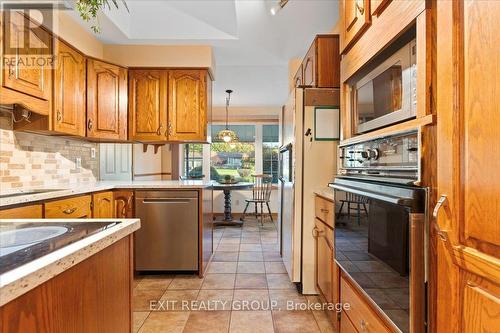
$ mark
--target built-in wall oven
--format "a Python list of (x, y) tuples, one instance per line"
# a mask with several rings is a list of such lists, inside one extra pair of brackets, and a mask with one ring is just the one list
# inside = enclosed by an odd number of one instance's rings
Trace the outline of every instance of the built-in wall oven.
[(420, 333), (425, 331), (426, 269), (426, 243), (427, 231), (425, 215), (426, 199), (426, 189), (419, 186), (419, 157), (417, 133), (406, 133), (401, 135), (340, 147), (341, 162), (340, 173), (330, 185), (335, 191), (336, 209), (335, 258), (339, 265), (364, 292), (377, 311), (392, 322), (402, 332)]
[(401, 46), (397, 44), (392, 48), (397, 50), (391, 54), (390, 50), (385, 52), (370, 65), (348, 81), (351, 93), (354, 133), (362, 133), (403, 121), (416, 116), (416, 43), (414, 39)]

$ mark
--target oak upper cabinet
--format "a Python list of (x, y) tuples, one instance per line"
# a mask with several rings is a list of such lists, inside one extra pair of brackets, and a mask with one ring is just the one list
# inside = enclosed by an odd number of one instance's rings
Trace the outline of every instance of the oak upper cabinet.
[(207, 121), (207, 114), (209, 106), (207, 104), (207, 81), (209, 79), (207, 70), (195, 70), (179, 69), (179, 70), (169, 70), (169, 94), (168, 98), (169, 102), (168, 115), (168, 139), (171, 141), (206, 141), (208, 124)]
[(139, 141), (165, 141), (168, 135), (167, 126), (168, 70), (142, 70), (134, 69), (129, 71), (129, 139)]
[(57, 40), (55, 44), (56, 57), (55, 64), (53, 88), (54, 94), (53, 109), (54, 111), (52, 117), (54, 131), (71, 135), (85, 136), (85, 125), (86, 103), (85, 99), (86, 79), (86, 63), (84, 55), (60, 40)]
[(295, 75), (293, 80), (293, 84), (292, 88), (297, 88), (303, 85), (303, 71), (302, 64), (301, 64), (298, 69), (296, 74)]
[(370, 10), (371, 16), (377, 16), (381, 15), (381, 14), (391, 0), (370, 0)]
[[(500, 135), (497, 128), (500, 123), (500, 95), (497, 90), (500, 85), (500, 23), (498, 17), (500, 1), (437, 1), (436, 25), (437, 43), (436, 75), (437, 85), (436, 107), (438, 111), (437, 131), (437, 192), (439, 201), (436, 207), (433, 233), (437, 243), (437, 309), (436, 332), (497, 332), (500, 315), (500, 223), (500, 178), (498, 174), (500, 159), (491, 157), (500, 155)], [(450, 321), (450, 314), (457, 314), (454, 319)]]
[(340, 64), (339, 41), (339, 35), (328, 34), (326, 35), (317, 35), (304, 58), (301, 66), (302, 70), (302, 85), (309, 87), (322, 88), (340, 88)]
[[(42, 28), (30, 24), (30, 20), (20, 12), (13, 11), (0, 12), (0, 20), (4, 29), (0, 47), (3, 57), (1, 67), (1, 80), (0, 91), (3, 104), (19, 104), (36, 113), (47, 115), (51, 112), (52, 88), (52, 72), (50, 66), (53, 47), (51, 34)], [(35, 64), (31, 63), (35, 59)]]
[(134, 213), (134, 204), (133, 200), (134, 196), (134, 192), (126, 190), (113, 191), (114, 203), (114, 210), (115, 218), (132, 218)]
[(106, 192), (94, 193), (92, 196), (92, 214), (93, 218), (114, 218), (114, 197), (113, 192), (110, 191)]
[(371, 23), (370, 9), (370, 0), (341, 0), (341, 13), (343, 21), (342, 31), (343, 37), (342, 52), (344, 52), (350, 47), (352, 43), (356, 41)]
[(127, 69), (122, 67), (93, 59), (87, 59), (87, 137), (102, 140), (127, 140), (127, 105), (128, 101), (127, 82)]

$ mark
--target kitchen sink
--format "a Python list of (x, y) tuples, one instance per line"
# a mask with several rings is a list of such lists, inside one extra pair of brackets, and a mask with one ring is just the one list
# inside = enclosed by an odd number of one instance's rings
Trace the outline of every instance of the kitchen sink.
[(42, 226), (38, 227), (33, 227), (18, 229), (4, 231), (0, 233), (0, 257), (14, 252), (30, 246), (59, 236), (67, 232), (68, 228), (64, 226)]

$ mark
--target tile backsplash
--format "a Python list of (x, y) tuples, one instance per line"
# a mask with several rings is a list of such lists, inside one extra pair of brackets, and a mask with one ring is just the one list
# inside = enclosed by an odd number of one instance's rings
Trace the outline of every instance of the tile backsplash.
[[(33, 188), (67, 186), (87, 182), (93, 182), (98, 180), (99, 167), (98, 144), (81, 140), (11, 131), (11, 118), (2, 114), (0, 118), (0, 192), (14, 192), (20, 189), (24, 190)], [(76, 158), (81, 158), (81, 167), (77, 169)], [(95, 148), (96, 156), (92, 159), (91, 148)]]

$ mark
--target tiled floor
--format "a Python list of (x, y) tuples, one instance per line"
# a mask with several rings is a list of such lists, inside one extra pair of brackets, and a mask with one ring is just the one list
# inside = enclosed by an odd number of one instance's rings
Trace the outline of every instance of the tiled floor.
[(204, 279), (186, 275), (145, 276), (136, 278), (134, 292), (134, 332), (146, 333), (189, 332), (219, 333), (226, 332), (281, 332), (285, 333), (334, 332), (326, 314), (321, 311), (300, 310), (309, 303), (319, 302), (316, 296), (304, 297), (297, 292), (287, 275), (279, 253), (276, 226), (268, 221), (262, 226), (250, 217), (242, 227), (225, 227), (217, 228), (214, 233), (215, 254)]

